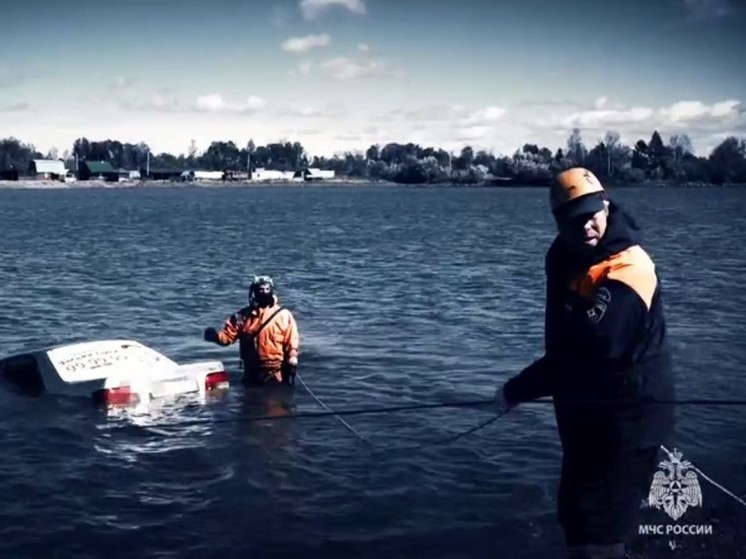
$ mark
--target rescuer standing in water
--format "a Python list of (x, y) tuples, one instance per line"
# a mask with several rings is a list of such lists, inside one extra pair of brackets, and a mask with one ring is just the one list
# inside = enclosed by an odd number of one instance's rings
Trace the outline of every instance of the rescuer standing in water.
[(293, 384), (298, 366), (299, 344), (299, 333), (297, 323), (291, 311), (280, 306), (279, 299), (274, 291), (274, 282), (270, 276), (259, 276), (254, 278), (249, 288), (249, 305), (232, 314), (225, 322), (221, 330), (210, 327), (205, 330), (204, 339), (222, 346), (226, 346), (239, 341), (239, 350), (244, 372), (243, 383), (250, 385), (266, 385)]
[(640, 231), (631, 217), (609, 198), (596, 176), (584, 168), (573, 168), (559, 173), (550, 191), (551, 208), (559, 231), (546, 256), (545, 354), (497, 389), (495, 400), (498, 413), (540, 397), (553, 396), (558, 430), (563, 449), (562, 470), (558, 499), (558, 514), (571, 558), (624, 558), (627, 539), (634, 533), (641, 501), (647, 496), (657, 464), (658, 449), (673, 435), (674, 411), (671, 405), (642, 403), (643, 399), (674, 400), (671, 354), (667, 339), (660, 283), (654, 263), (641, 244)]

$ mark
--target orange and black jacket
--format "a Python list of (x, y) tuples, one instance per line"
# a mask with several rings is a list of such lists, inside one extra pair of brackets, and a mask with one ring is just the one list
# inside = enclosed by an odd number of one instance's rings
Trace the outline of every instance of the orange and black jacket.
[[(299, 350), (299, 335), (297, 323), (291, 311), (280, 306), (278, 299), (275, 295), (273, 305), (264, 308), (246, 307), (231, 315), (218, 333), (218, 344), (226, 346), (240, 340), (240, 353), (245, 367), (260, 367), (270, 369), (277, 369), (292, 356), (297, 358)], [(266, 321), (267, 323), (257, 335), (256, 333)]]
[[(506, 397), (513, 402), (523, 402), (552, 395), (560, 437), (565, 448), (586, 448), (589, 442), (634, 447), (656, 446), (669, 439), (673, 428), (673, 410), (671, 405), (639, 405), (642, 399), (673, 400), (674, 388), (670, 350), (667, 338), (659, 278), (654, 263), (642, 247), (639, 231), (633, 220), (615, 204), (611, 202), (607, 230), (591, 257), (581, 259), (567, 249), (559, 238), (555, 239), (546, 256), (545, 355), (506, 383)], [(622, 400), (638, 404), (626, 406), (610, 403)], [(586, 400), (582, 404), (571, 400)], [(600, 402), (592, 406), (589, 401)]]

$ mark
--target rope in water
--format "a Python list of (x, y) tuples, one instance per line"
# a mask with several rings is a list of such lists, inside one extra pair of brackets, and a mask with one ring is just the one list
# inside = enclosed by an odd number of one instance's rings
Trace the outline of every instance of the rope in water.
[[(500, 413), (468, 430), (438, 441), (404, 448), (400, 447), (394, 450), (413, 450), (453, 441), (484, 428), (504, 415), (509, 410), (505, 410)], [(370, 440), (360, 434), (348, 423), (336, 414), (318, 397), (314, 393), (298, 374), (297, 379), (316, 403), (332, 414), (355, 435), (361, 440), (371, 446), (375, 446)], [(665, 403), (704, 405), (746, 405), (746, 401), (734, 400), (697, 400), (670, 401)], [(692, 469), (709, 482), (745, 507), (746, 502), (729, 490), (705, 474), (698, 467), (691, 465)], [(670, 460), (675, 456), (662, 444), (660, 447), (668, 456)], [(483, 405), (492, 404), (495, 400), (485, 400), (476, 405)], [(541, 403), (551, 403), (552, 400), (540, 399), (534, 401)], [(655, 403), (664, 403), (660, 401)]]
[[(371, 415), (445, 408), (469, 408), (492, 407), (495, 403), (494, 399), (461, 400), (376, 407), (331, 410), (327, 408), (322, 412), (305, 411), (288, 414), (252, 415), (229, 418), (215, 418), (208, 420), (181, 421), (168, 424), (170, 426), (181, 427), (198, 426), (210, 423), (249, 423), (263, 421), (274, 421), (291, 420), (307, 418), (322, 418), (335, 416)], [(714, 406), (746, 406), (746, 400), (702, 399), (691, 399), (687, 400), (654, 400), (636, 401), (618, 400), (612, 401), (590, 400), (567, 400), (566, 403), (584, 405), (598, 404), (611, 405), (691, 405)], [(520, 406), (534, 404), (554, 404), (553, 399), (538, 399), (523, 403)]]
[[(300, 412), (292, 414), (277, 415), (248, 416), (237, 418), (216, 418), (210, 421), (186, 421), (169, 424), (168, 427), (198, 426), (208, 423), (225, 423), (271, 421), (305, 418), (335, 417), (339, 421), (359, 439), (373, 448), (388, 450), (415, 450), (451, 442), (480, 430), (506, 414), (509, 410), (504, 410), (485, 421), (467, 430), (446, 438), (413, 446), (401, 447), (380, 447), (358, 432), (346, 421), (341, 416), (390, 413), (429, 409), (456, 408), (476, 408), (496, 405), (494, 398), (473, 400), (392, 406), (373, 408), (363, 408), (334, 411), (322, 401), (303, 380), (299, 374), (296, 377), (315, 402), (325, 410), (324, 412)], [(571, 400), (569, 403), (585, 405), (596, 404), (615, 405), (633, 404), (656, 405), (746, 406), (746, 400), (710, 399), (664, 400), (624, 401), (606, 401), (587, 399)], [(706, 480), (746, 508), (746, 501), (709, 477), (698, 468), (692, 465), (693, 469)], [(554, 404), (553, 399), (539, 399), (527, 402), (525, 404)], [(671, 459), (673, 455), (664, 445), (659, 446)]]
[[(465, 431), (452, 436), (418, 445), (399, 447), (386, 446), (383, 450), (418, 450), (424, 448), (451, 442), (475, 432), (485, 427), (495, 421), (506, 412), (503, 412)], [(369, 439), (360, 434), (348, 423), (326, 405), (321, 399), (316, 396), (308, 385), (303, 380), (298, 373), (296, 377), (315, 402), (330, 413), (362, 441), (374, 448), (380, 448)], [(490, 400), (485, 402), (492, 402)]]

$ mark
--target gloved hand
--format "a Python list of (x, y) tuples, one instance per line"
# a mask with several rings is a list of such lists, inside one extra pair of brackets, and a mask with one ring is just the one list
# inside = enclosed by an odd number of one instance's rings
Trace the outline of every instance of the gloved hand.
[(494, 410), (497, 415), (502, 415), (500, 414), (506, 413), (516, 406), (517, 404), (509, 402), (505, 395), (505, 385), (503, 384), (496, 389), (494, 397)]
[(204, 340), (210, 342), (217, 343), (219, 338), (218, 339), (218, 334), (216, 329), (212, 327), (209, 327), (204, 330)]
[(296, 356), (291, 356), (283, 363), (282, 370), (283, 383), (290, 385), (294, 385), (296, 374), (297, 374), (298, 360)]

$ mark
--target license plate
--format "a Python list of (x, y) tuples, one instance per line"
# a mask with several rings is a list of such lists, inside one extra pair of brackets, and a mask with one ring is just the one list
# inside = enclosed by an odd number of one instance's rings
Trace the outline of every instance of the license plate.
[(178, 380), (161, 381), (150, 391), (151, 397), (158, 398), (166, 396), (193, 392), (197, 392), (199, 389), (196, 381), (187, 379), (180, 379)]

